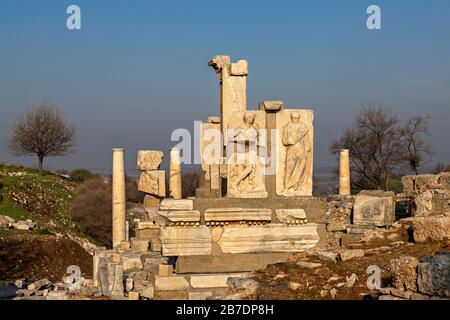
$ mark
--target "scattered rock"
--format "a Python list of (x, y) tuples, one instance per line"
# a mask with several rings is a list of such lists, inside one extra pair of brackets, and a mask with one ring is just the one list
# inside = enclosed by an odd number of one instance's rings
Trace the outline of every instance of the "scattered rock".
[(325, 297), (328, 296), (329, 292), (326, 290), (321, 290), (320, 295), (323, 299)]
[(22, 221), (22, 220), (15, 223), (12, 223), (11, 226), (12, 227), (18, 230), (32, 230), (36, 228), (37, 226), (37, 225), (34, 221), (30, 220)]
[(30, 290), (38, 290), (51, 284), (51, 282), (46, 278), (39, 280), (28, 285), (27, 289)]
[(360, 249), (343, 249), (340, 253), (340, 259), (343, 261), (347, 261), (356, 258), (363, 257), (365, 253), (364, 254), (364, 250)]
[(349, 288), (354, 286), (355, 283), (358, 278), (356, 274), (354, 272), (351, 276), (347, 277), (346, 276), (346, 281), (345, 286)]
[(320, 260), (326, 261), (330, 261), (335, 262), (337, 261), (337, 254), (333, 252), (329, 251), (320, 251), (322, 252), (317, 252), (317, 254)]
[(296, 264), (299, 268), (314, 269), (322, 266), (322, 264), (318, 263), (314, 263), (302, 261), (298, 261)]
[(329, 293), (333, 300), (334, 298), (335, 300), (335, 298), (337, 294), (337, 291), (334, 287)]
[(0, 215), (0, 227), (3, 228), (9, 228), (13, 223), (14, 225), (15, 221), (14, 219), (7, 216)]
[(398, 297), (397, 297), (389, 295), (383, 295), (379, 297), (378, 296), (378, 300), (400, 300), (398, 301), (402, 300), (406, 300)]
[(287, 286), (288, 286), (289, 289), (294, 290), (298, 290), (301, 286), (301, 284), (299, 283), (293, 282), (289, 282)]

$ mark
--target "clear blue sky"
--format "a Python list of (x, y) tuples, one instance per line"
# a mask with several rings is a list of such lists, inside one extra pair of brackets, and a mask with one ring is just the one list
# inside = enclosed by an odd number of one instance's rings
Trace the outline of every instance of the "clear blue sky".
[[(1, 0), (0, 5), (0, 161), (34, 164), (36, 159), (18, 158), (9, 155), (7, 146), (13, 120), (44, 99), (57, 104), (65, 117), (78, 127), (78, 152), (67, 157), (46, 162), (53, 169), (64, 167), (110, 168), (111, 148), (117, 146), (126, 147), (128, 167), (133, 169), (136, 149), (169, 149), (171, 131), (179, 127), (192, 129), (194, 121), (219, 113), (218, 82), (212, 69), (207, 66), (208, 59), (217, 54), (231, 55), (234, 60), (245, 59), (249, 60), (248, 97), (249, 107), (255, 107), (260, 100), (282, 99), (289, 108), (311, 108), (315, 110), (315, 166), (334, 165), (334, 159), (328, 152), (328, 144), (333, 137), (340, 134), (360, 107), (367, 103), (378, 103), (390, 107), (402, 118), (425, 113), (432, 115), (432, 134), (429, 138), (436, 152), (433, 159), (450, 162), (448, 142), (450, 135), (450, 0), (424, 1), (347, 1), (129, 1)], [(71, 4), (80, 5), (82, 12), (82, 31), (66, 30), (66, 7)], [(382, 31), (369, 31), (366, 27), (366, 8), (371, 4), (380, 5), (382, 12)]]

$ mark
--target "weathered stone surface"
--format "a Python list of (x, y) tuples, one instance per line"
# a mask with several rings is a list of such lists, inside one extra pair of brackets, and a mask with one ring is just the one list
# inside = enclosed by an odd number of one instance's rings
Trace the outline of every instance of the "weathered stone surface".
[(239, 60), (238, 62), (234, 63), (231, 64), (231, 75), (234, 76), (247, 76), (248, 74), (248, 62), (245, 60)]
[(177, 276), (165, 277), (155, 276), (155, 289), (158, 291), (177, 291), (186, 290), (189, 288), (189, 284), (186, 278), (182, 276)]
[(209, 228), (205, 226), (201, 226), (197, 227), (166, 227), (162, 228), (160, 237), (162, 246), (162, 252), (164, 256), (175, 256), (198, 255), (206, 255), (211, 254), (211, 233)]
[(337, 256), (339, 256), (335, 253), (330, 251), (320, 251), (322, 252), (317, 252), (317, 254), (320, 260), (326, 261), (330, 261), (335, 262), (337, 261)]
[(166, 213), (162, 213), (162, 211), (160, 214), (167, 218), (169, 221), (174, 223), (177, 222), (200, 222), (200, 211), (196, 210), (188, 210), (186, 211), (170, 211)]
[(283, 107), (283, 101), (263, 101), (259, 102), (259, 110), (270, 111), (278, 111), (282, 109)]
[(297, 252), (312, 248), (316, 245), (319, 240), (316, 224), (296, 225), (291, 226), (282, 224), (270, 224), (263, 226), (225, 226), (217, 242), (223, 253), (240, 253), (263, 252)]
[(277, 143), (279, 150), (277, 157), (276, 184), (276, 191), (277, 195), (288, 197), (299, 196), (312, 196), (313, 156), (313, 142), (314, 138), (313, 123), (314, 116), (312, 110), (296, 109), (283, 109), (276, 114), (276, 127), (280, 132)]
[(265, 143), (261, 129), (265, 128), (265, 112), (261, 111), (253, 111), (249, 112), (238, 112), (233, 114), (231, 119), (227, 124), (227, 147), (226, 151), (227, 155), (227, 198), (266, 198), (267, 194), (264, 181), (265, 177), (263, 173), (264, 166), (262, 162), (263, 155), (261, 146)]
[(293, 221), (305, 221), (306, 223), (306, 214), (304, 210), (305, 209), (277, 209), (275, 210), (277, 218), (280, 222), (286, 223), (290, 223)]
[(227, 281), (230, 276), (231, 275), (225, 274), (212, 274), (210, 275), (191, 275), (190, 278), (190, 283), (192, 287), (196, 289), (201, 288), (216, 288), (227, 287)]
[(177, 199), (182, 199), (182, 191), (181, 168), (181, 153), (180, 149), (176, 148), (172, 148), (170, 151), (170, 166), (169, 183), (169, 187), (170, 197)]
[(219, 221), (217, 222), (225, 221), (229, 222), (248, 221), (271, 221), (271, 209), (264, 209), (230, 208), (215, 208), (213, 209), (207, 209), (204, 213), (205, 221), (209, 222), (212, 221)]
[(157, 151), (139, 150), (137, 154), (137, 166), (139, 170), (144, 171), (158, 170), (163, 158), (163, 152), (161, 151)]
[(8, 228), (11, 224), (15, 223), (15, 221), (14, 219), (7, 216), (0, 215), (0, 227), (3, 228)]
[(412, 219), (413, 235), (414, 241), (419, 243), (429, 241), (436, 241), (434, 242), (442, 241), (450, 239), (450, 216), (442, 215), (438, 216), (416, 217)]
[(367, 191), (363, 191), (355, 197), (355, 201), (353, 209), (353, 223), (357, 225), (367, 225), (384, 226), (392, 224), (395, 218), (395, 203), (394, 194), (390, 192), (375, 191), (371, 192)]
[(159, 267), (158, 275), (166, 277), (174, 275), (173, 274), (173, 265), (164, 264), (160, 264)]
[(444, 188), (448, 190), (450, 190), (450, 172), (445, 172), (447, 173), (441, 173), (438, 179), (438, 183)]
[(417, 276), (418, 291), (421, 293), (433, 296), (450, 297), (450, 252), (441, 252), (432, 257), (427, 257), (422, 259), (423, 261), (418, 266), (418, 278)]
[(393, 280), (393, 284), (396, 289), (410, 291), (417, 291), (417, 268), (419, 261), (413, 257), (403, 256), (398, 258), (391, 260), (388, 267), (390, 275)]
[(145, 193), (161, 197), (165, 197), (166, 193), (165, 172), (164, 170), (156, 170), (152, 171), (141, 171), (140, 178), (138, 186), (138, 190)]
[(113, 249), (120, 245), (121, 241), (127, 240), (126, 215), (126, 206), (125, 185), (124, 152), (124, 148), (114, 148), (113, 151), (112, 185), (112, 238)]
[(109, 291), (112, 297), (113, 296), (123, 296), (124, 292), (123, 275), (123, 266), (119, 264), (112, 263), (108, 263), (108, 275)]
[(160, 210), (193, 210), (193, 201), (190, 199), (163, 199), (161, 202), (160, 206)]
[(142, 291), (141, 292), (141, 296), (144, 298), (152, 300), (154, 299), (155, 293), (154, 287), (153, 285), (149, 285)]
[(31, 230), (37, 227), (37, 225), (35, 221), (29, 220), (24, 221), (20, 220), (15, 223), (11, 223), (10, 226), (18, 230)]
[(51, 282), (46, 278), (39, 280), (32, 283), (28, 285), (27, 289), (30, 290), (38, 290), (51, 284)]
[(144, 208), (158, 208), (160, 204), (160, 198), (156, 196), (148, 194), (145, 194), (143, 204)]
[(314, 263), (303, 261), (299, 261), (295, 264), (300, 268), (310, 269), (314, 269), (322, 266), (322, 264), (318, 263)]
[(347, 149), (344, 149), (340, 150), (340, 156), (339, 161), (340, 159), (339, 172), (339, 194), (342, 196), (348, 196), (351, 194), (350, 167), (350, 161), (349, 150)]
[(149, 243), (147, 240), (140, 240), (136, 238), (131, 238), (131, 248), (133, 252), (144, 253), (148, 251)]
[(218, 255), (192, 256), (186, 256), (178, 257), (176, 265), (176, 270), (178, 274), (183, 273), (207, 273), (230, 272), (236, 272), (253, 271), (263, 269), (268, 265), (286, 261), (290, 253), (250, 253), (248, 254)]
[(187, 291), (158, 291), (156, 295), (157, 300), (186, 300), (188, 299), (188, 295)]
[(142, 269), (143, 265), (142, 264), (141, 258), (141, 254), (131, 253), (125, 253), (127, 254), (122, 254), (122, 261), (123, 271), (127, 271), (136, 270)]
[(221, 124), (220, 123), (220, 116), (208, 116), (207, 119), (207, 123)]
[(365, 254), (364, 250), (360, 249), (343, 249), (340, 253), (339, 255), (341, 260), (343, 261), (347, 261), (355, 258), (359, 258), (364, 256)]
[(433, 192), (429, 190), (427, 191), (419, 194), (415, 197), (414, 202), (414, 208), (415, 206), (413, 213), (414, 216), (427, 216), (431, 214), (433, 210), (433, 202), (432, 204), (433, 196)]

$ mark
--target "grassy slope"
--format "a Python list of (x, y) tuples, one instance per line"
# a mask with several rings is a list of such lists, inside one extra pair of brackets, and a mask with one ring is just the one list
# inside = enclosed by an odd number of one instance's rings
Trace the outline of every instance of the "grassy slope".
[(65, 179), (47, 172), (41, 173), (33, 169), (11, 166), (0, 165), (0, 183), (4, 186), (0, 190), (0, 194), (3, 195), (3, 200), (0, 204), (0, 215), (6, 215), (18, 220), (32, 219), (38, 223), (39, 229), (36, 231), (41, 234), (72, 234), (88, 240), (92, 242), (91, 239), (78, 230), (69, 212), (69, 208), (76, 185)]

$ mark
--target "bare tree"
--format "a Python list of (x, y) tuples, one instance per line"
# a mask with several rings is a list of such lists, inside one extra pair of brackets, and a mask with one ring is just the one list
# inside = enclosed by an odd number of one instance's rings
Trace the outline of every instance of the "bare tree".
[(445, 172), (450, 172), (450, 164), (447, 164), (442, 162), (438, 162), (435, 167), (433, 171), (434, 174), (437, 174)]
[(353, 189), (359, 190), (364, 189), (389, 189), (389, 182), (400, 159), (398, 151), (400, 148), (400, 143), (398, 137), (398, 125), (399, 121), (396, 115), (390, 111), (382, 107), (368, 106), (360, 111), (354, 120), (351, 128), (345, 129), (343, 136), (339, 139), (332, 142), (330, 146), (330, 151), (334, 154), (338, 154), (340, 149), (349, 149), (351, 163), (352, 185)]
[(419, 173), (419, 168), (430, 162), (432, 153), (431, 147), (424, 142), (422, 135), (429, 135), (429, 124), (430, 116), (416, 116), (409, 119), (405, 125), (399, 128), (399, 137), (402, 144), (402, 159), (407, 162), (410, 168), (417, 176)]
[(46, 103), (44, 103), (39, 106), (22, 117), (17, 121), (14, 127), (14, 131), (10, 141), (10, 149), (11, 153), (18, 156), (28, 155), (36, 155), (38, 159), (38, 167), (41, 172), (43, 169), (43, 162), (45, 157), (62, 156), (73, 151), (75, 138), (75, 130), (73, 126), (65, 122), (58, 111), (55, 107)]

